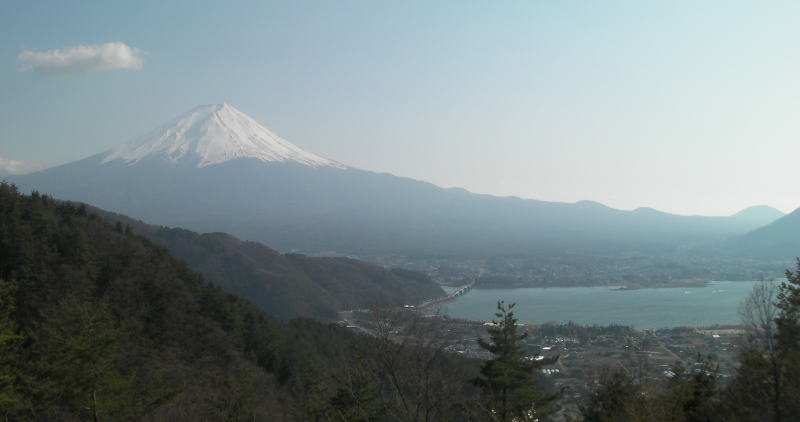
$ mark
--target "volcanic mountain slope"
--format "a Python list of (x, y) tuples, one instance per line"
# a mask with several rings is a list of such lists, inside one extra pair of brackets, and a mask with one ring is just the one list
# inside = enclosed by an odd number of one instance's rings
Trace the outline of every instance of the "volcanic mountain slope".
[(161, 225), (185, 227), (199, 232), (226, 232), (244, 239), (261, 241), (284, 251), (336, 252), (342, 254), (481, 254), (578, 252), (582, 253), (661, 252), (711, 243), (755, 229), (764, 222), (732, 217), (679, 216), (648, 209), (621, 211), (594, 202), (560, 203), (473, 194), (461, 189), (444, 189), (425, 182), (352, 168), (307, 151), (283, 139), (230, 105), (201, 106), (148, 134), (106, 152), (48, 170), (10, 179), (24, 190), (38, 190), (61, 199), (85, 202)]
[(227, 291), (234, 293), (256, 304), (272, 315), (285, 319), (301, 316), (327, 320), (337, 319), (337, 311), (361, 308), (390, 308), (408, 304), (415, 305), (425, 300), (444, 296), (443, 290), (426, 275), (401, 269), (387, 269), (359, 260), (344, 258), (320, 258), (294, 254), (282, 254), (260, 243), (243, 241), (224, 233), (201, 234), (182, 229), (152, 226), (121, 215), (91, 208), (95, 212), (109, 222), (130, 227), (135, 232), (168, 249), (172, 255), (186, 262), (188, 266)]

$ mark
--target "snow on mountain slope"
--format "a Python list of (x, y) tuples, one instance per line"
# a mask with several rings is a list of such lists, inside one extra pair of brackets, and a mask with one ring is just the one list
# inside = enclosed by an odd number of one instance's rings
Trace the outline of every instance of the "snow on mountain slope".
[(106, 163), (116, 160), (122, 160), (129, 165), (145, 159), (159, 158), (171, 163), (188, 163), (200, 167), (221, 163), (237, 158), (255, 158), (265, 162), (294, 162), (313, 167), (329, 166), (346, 169), (344, 165), (309, 152), (283, 139), (250, 117), (228, 104), (201, 106), (163, 126), (141, 137), (119, 146), (101, 155), (101, 163)]

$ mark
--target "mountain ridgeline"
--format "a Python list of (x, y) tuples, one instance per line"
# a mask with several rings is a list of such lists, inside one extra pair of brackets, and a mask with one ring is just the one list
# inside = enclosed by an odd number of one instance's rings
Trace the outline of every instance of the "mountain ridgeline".
[(91, 207), (92, 211), (113, 224), (119, 223), (165, 247), (176, 257), (186, 262), (189, 267), (217, 285), (258, 305), (274, 316), (288, 318), (301, 316), (327, 320), (337, 319), (337, 311), (362, 308), (385, 308), (418, 304), (425, 300), (444, 296), (444, 291), (425, 274), (401, 269), (387, 269), (355, 259), (310, 257), (298, 254), (282, 254), (260, 243), (243, 241), (224, 233), (200, 234), (182, 229), (152, 226), (130, 218)]
[(800, 250), (800, 208), (784, 216), (765, 226), (741, 236), (734, 237), (725, 243), (725, 249), (728, 253), (739, 256), (751, 258), (775, 258), (788, 260), (797, 257)]
[(444, 189), (422, 181), (356, 169), (313, 154), (287, 142), (228, 104), (199, 107), (147, 135), (100, 154), (36, 173), (9, 178), (24, 190), (38, 190), (61, 199), (84, 202), (160, 225), (179, 226), (199, 232), (226, 232), (243, 239), (259, 241), (283, 251), (331, 252), (341, 254), (480, 254), (662, 252), (693, 250), (748, 232), (771, 222), (777, 216), (757, 211), (730, 217), (680, 216), (644, 208), (631, 211), (616, 210), (594, 202), (562, 203), (474, 194), (461, 189)]
[(302, 316), (331, 320), (337, 318), (337, 311), (360, 308), (384, 308), (419, 304), (425, 300), (443, 296), (444, 291), (425, 274), (401, 269), (387, 269), (358, 260), (343, 258), (319, 258), (296, 254), (282, 254), (257, 242), (244, 242), (224, 233), (200, 234), (178, 229), (162, 229), (150, 235), (152, 240), (167, 247), (173, 255), (185, 261), (189, 266), (226, 290), (247, 298), (272, 314), (282, 318)]

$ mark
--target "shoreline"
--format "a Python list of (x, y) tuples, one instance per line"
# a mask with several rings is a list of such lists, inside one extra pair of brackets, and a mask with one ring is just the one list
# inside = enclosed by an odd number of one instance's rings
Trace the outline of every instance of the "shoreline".
[(689, 288), (706, 287), (714, 282), (723, 282), (744, 283), (757, 281), (759, 280), (725, 280), (703, 279), (685, 279), (681, 280), (675, 280), (650, 284), (634, 283), (615, 283), (595, 285), (550, 285), (546, 286), (536, 285), (494, 286), (474, 286), (473, 290), (502, 290), (525, 289), (547, 289), (570, 288), (587, 288), (606, 287), (610, 290), (617, 290), (622, 291), (648, 289), (679, 288)]
[[(710, 335), (716, 331), (737, 331), (737, 334), (744, 334), (746, 330), (749, 326), (744, 323), (716, 323), (708, 325), (686, 325), (664, 326), (652, 328), (644, 328), (633, 325), (621, 324), (587, 324), (570, 321), (571, 322), (558, 322), (554, 321), (541, 323), (540, 322), (518, 321), (517, 326), (533, 329), (549, 326), (562, 326), (573, 325), (581, 327), (624, 327), (641, 332), (653, 332), (661, 330), (690, 329), (701, 333)], [(423, 312), (427, 318), (440, 318), (455, 323), (463, 323), (473, 325), (483, 325), (488, 326), (497, 320), (489, 319), (476, 319), (450, 316), (446, 314), (432, 314)]]
[[(645, 285), (638, 283), (632, 283), (625, 285), (608, 285), (611, 286), (616, 286), (620, 288), (612, 289), (621, 291), (630, 290), (636, 290), (652, 288), (654, 289), (661, 288), (682, 288), (705, 287), (714, 281), (719, 281), (721, 280), (698, 279), (684, 279), (682, 280), (674, 280), (667, 282), (663, 282), (650, 285)], [(741, 282), (747, 282), (746, 280)]]

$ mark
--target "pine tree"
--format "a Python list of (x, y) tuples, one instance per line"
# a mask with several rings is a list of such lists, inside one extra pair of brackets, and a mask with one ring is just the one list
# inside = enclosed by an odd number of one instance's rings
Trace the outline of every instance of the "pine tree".
[(556, 397), (552, 394), (546, 394), (541, 391), (535, 376), (535, 371), (556, 361), (558, 357), (537, 360), (525, 352), (521, 341), (527, 337), (527, 333), (517, 334), (517, 322), (512, 311), (515, 304), (505, 305), (502, 301), (497, 304), (499, 322), (494, 320), (494, 326), (488, 330), (489, 340), (479, 339), (480, 346), (493, 354), (493, 358), (481, 364), (480, 377), (473, 380), (473, 384), (481, 388), (483, 400), (490, 418), (499, 422), (537, 420), (543, 413), (543, 408)]

